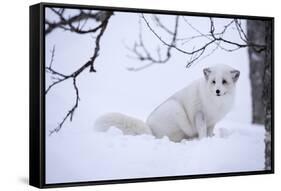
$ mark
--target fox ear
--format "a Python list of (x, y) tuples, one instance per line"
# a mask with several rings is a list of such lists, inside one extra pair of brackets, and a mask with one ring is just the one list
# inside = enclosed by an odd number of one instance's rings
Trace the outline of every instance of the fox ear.
[(240, 71), (238, 70), (234, 70), (230, 71), (230, 72), (232, 76), (233, 81), (236, 82), (237, 82), (238, 79), (240, 75)]
[(204, 71), (203, 72), (206, 80), (210, 79), (209, 78), (209, 76), (211, 72), (210, 68), (206, 68), (202, 70)]

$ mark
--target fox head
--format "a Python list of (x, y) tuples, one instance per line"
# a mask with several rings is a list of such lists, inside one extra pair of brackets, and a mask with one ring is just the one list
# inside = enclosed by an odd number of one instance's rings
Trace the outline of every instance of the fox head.
[(223, 96), (232, 93), (232, 92), (235, 87), (236, 83), (238, 80), (240, 75), (240, 71), (226, 65), (216, 65), (216, 66), (203, 69), (204, 76), (207, 84), (208, 89), (211, 93), (211, 95), (218, 96)]

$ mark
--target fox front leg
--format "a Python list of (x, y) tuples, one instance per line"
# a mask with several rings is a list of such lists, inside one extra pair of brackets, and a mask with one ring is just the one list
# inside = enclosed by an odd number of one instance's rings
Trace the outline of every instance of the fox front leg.
[(195, 118), (195, 126), (198, 132), (198, 136), (200, 140), (201, 139), (205, 137), (207, 137), (207, 129), (206, 122), (203, 112), (200, 111), (196, 113)]
[(214, 128), (215, 126), (214, 125), (212, 126), (207, 127), (207, 136), (210, 137), (214, 136)]

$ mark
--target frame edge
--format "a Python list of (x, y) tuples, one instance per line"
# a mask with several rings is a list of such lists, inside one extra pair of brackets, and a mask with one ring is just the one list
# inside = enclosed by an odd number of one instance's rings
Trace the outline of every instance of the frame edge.
[[(154, 181), (160, 181), (179, 180), (199, 178), (215, 178), (233, 176), (237, 176), (267, 174), (274, 174), (275, 169), (274, 168), (274, 17), (273, 17), (238, 15), (225, 14), (192, 12), (171, 10), (159, 10), (136, 8), (113, 7), (88, 5), (67, 4), (59, 3), (46, 3), (44, 2), (30, 6), (29, 14), (30, 28), (29, 34), (30, 52), (30, 82), (29, 80), (30, 88), (30, 93), (29, 97), (30, 105), (30, 125), (29, 150), (30, 148), (29, 157), (29, 184), (38, 188), (53, 188), (75, 186), (81, 186), (114, 184), (131, 183)], [(165, 14), (187, 14), (195, 16), (202, 15), (206, 16), (209, 15), (213, 15), (216, 17), (237, 17), (245, 19), (251, 19), (270, 20), (272, 23), (273, 42), (272, 49), (273, 52), (272, 57), (273, 61), (272, 63), (273, 67), (272, 74), (273, 92), (272, 96), (273, 102), (273, 129), (272, 133), (273, 135), (272, 146), (273, 151), (272, 169), (268, 171), (256, 172), (223, 173), (215, 174), (196, 175), (176, 177), (162, 177), (133, 179), (100, 181), (80, 182), (69, 183), (47, 184), (45, 183), (44, 154), (43, 144), (45, 133), (44, 135), (45, 128), (42, 129), (42, 108), (41, 104), (42, 102), (42, 82), (41, 67), (44, 62), (42, 55), (45, 53), (41, 52), (43, 47), (42, 42), (44, 37), (41, 30), (44, 26), (42, 28), (42, 17), (44, 6), (52, 6), (56, 7), (64, 6), (67, 8), (93, 8), (103, 10), (112, 10), (124, 12), (141, 12)]]
[(29, 70), (29, 132), (29, 185), (39, 188), (43, 188), (41, 165), (42, 167), (42, 160), (41, 153), (42, 155), (41, 141), (42, 143), (41, 134), (41, 129), (40, 118), (41, 112), (40, 101), (41, 97), (40, 88), (40, 66), (40, 62), (41, 52), (40, 54), (41, 44), (40, 28), (41, 24), (40, 22), (41, 14), (41, 4), (36, 4), (29, 7), (29, 60), (30, 69)]

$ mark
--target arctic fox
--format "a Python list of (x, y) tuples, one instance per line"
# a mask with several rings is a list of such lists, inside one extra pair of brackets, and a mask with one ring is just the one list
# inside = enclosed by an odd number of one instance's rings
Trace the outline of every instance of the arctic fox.
[(109, 113), (97, 119), (95, 126), (99, 131), (104, 131), (113, 126), (121, 130), (125, 134), (137, 135), (140, 134), (152, 134), (157, 138), (161, 138), (167, 136), (171, 141), (178, 142), (184, 139), (200, 138), (199, 139), (209, 136), (213, 136), (213, 131), (216, 123), (224, 117), (230, 110), (234, 102), (236, 83), (240, 75), (239, 71), (229, 66), (220, 64), (215, 66), (203, 69), (203, 77), (193, 82), (188, 86), (177, 92), (157, 107), (148, 117), (146, 123), (133, 117), (118, 113)]

